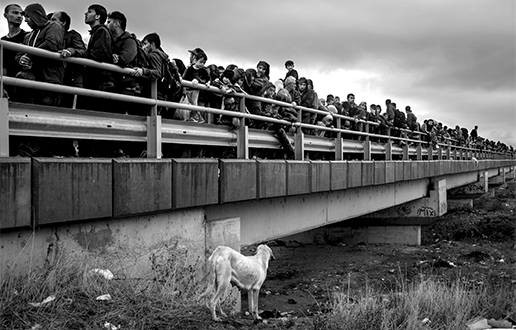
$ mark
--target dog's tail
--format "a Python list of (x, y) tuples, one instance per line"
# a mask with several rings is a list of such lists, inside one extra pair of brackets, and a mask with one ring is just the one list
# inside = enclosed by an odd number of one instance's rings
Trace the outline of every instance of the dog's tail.
[(201, 300), (205, 298), (211, 293), (215, 292), (217, 287), (216, 279), (216, 275), (215, 262), (220, 253), (217, 248), (211, 255), (208, 260), (206, 272), (207, 274), (208, 286), (205, 292), (203, 293), (199, 296), (199, 300)]

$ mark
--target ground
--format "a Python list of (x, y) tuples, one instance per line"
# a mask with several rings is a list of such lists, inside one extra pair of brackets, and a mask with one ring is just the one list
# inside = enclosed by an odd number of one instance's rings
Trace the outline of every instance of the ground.
[[(499, 188), (495, 199), (484, 196), (476, 200), (473, 208), (465, 208), (446, 214), (431, 225), (422, 227), (422, 246), (413, 246), (378, 244), (361, 244), (350, 246), (343, 244), (333, 245), (304, 245), (293, 242), (276, 241), (271, 246), (276, 257), (270, 264), (267, 278), (260, 293), (259, 308), (264, 318), (268, 318), (265, 324), (261, 324), (258, 328), (274, 327), (278, 323), (277, 316), (296, 320), (294, 328), (303, 328), (302, 324), (310, 325), (310, 316), (327, 311), (329, 297), (336, 292), (350, 292), (350, 299), (353, 299), (353, 292), (363, 289), (367, 286), (387, 292), (396, 288), (402, 280), (409, 284), (424, 273), (443, 280), (459, 279), (472, 286), (480, 286), (489, 281), (508, 281), (516, 285), (516, 275), (514, 270), (516, 265), (515, 224), (516, 201), (514, 189), (510, 190)], [(212, 324), (211, 329), (235, 328), (241, 329), (252, 328), (251, 318), (247, 313), (241, 317), (216, 326)], [(242, 311), (247, 309), (247, 296), (242, 294)], [(243, 254), (252, 254), (253, 246), (243, 250)]]

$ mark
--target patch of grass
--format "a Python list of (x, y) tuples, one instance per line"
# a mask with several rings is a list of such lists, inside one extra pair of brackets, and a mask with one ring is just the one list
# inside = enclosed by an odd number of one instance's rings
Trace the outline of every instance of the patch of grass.
[[(184, 251), (179, 251), (172, 249), (162, 249), (150, 255), (151, 270), (140, 278), (125, 278), (118, 273), (111, 281), (89, 270), (99, 267), (99, 260), (94, 257), (87, 259), (68, 259), (61, 257), (52, 266), (33, 270), (25, 276), (6, 276), (0, 289), (0, 329), (30, 329), (38, 324), (41, 329), (103, 329), (106, 322), (119, 326), (123, 329), (174, 329), (203, 328), (203, 322), (210, 320), (206, 307), (194, 299), (204, 288), (204, 281), (200, 281), (202, 288), (195, 279), (198, 275), (196, 267), (187, 265)], [(54, 295), (56, 299), (50, 303), (37, 307), (30, 306), (29, 302), (40, 302), (50, 295)], [(109, 293), (113, 299), (105, 301), (95, 300), (98, 296)]]
[[(377, 329), (381, 330), (400, 329), (414, 330), (421, 329), (465, 329), (467, 321), (477, 316), (498, 318), (508, 316), (514, 317), (516, 302), (511, 293), (515, 289), (513, 284), (505, 282), (500, 284), (495, 282), (480, 288), (472, 289), (458, 279), (451, 283), (445, 283), (433, 278), (421, 278), (416, 282), (411, 284), (401, 281), (398, 290), (385, 294), (380, 294), (378, 290), (368, 288), (354, 294), (354, 299), (349, 299), (351, 292), (343, 292), (335, 295), (331, 303), (333, 312), (325, 315), (319, 315), (313, 319), (313, 329), (330, 330), (345, 329), (362, 330)], [(431, 322), (423, 322), (426, 318)]]

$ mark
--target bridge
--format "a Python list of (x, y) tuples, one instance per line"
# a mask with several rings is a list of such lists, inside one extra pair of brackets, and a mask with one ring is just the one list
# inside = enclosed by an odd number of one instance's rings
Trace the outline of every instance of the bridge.
[[(183, 249), (192, 261), (204, 258), (206, 252), (221, 244), (239, 247), (292, 235), (304, 239), (319, 228), (334, 224), (353, 223), (353, 238), (369, 242), (419, 244), (421, 226), (446, 212), (449, 206), (471, 203), (471, 199), (489, 191), (489, 186), (502, 184), (515, 176), (516, 160), (513, 154), (463, 147), (450, 140), (436, 148), (424, 140), (380, 135), (343, 129), (339, 121), (354, 119), (338, 115), (336, 128), (330, 128), (252, 115), (245, 112), (234, 112), (157, 100), (156, 83), (153, 83), (153, 100), (23, 80), (2, 76), (2, 84), (145, 104), (151, 108), (151, 116), (135, 116), (15, 103), (0, 98), (0, 264), (2, 276), (53, 263), (56, 258), (90, 255), (97, 255), (103, 264), (112, 265), (129, 276), (136, 276), (149, 266), (149, 254), (162, 249)], [(143, 142), (147, 143), (147, 159), (32, 158), (10, 157), (9, 139), (15, 136), (74, 138)], [(288, 136), (295, 147), (295, 160), (249, 160), (249, 148), (280, 149), (274, 132), (249, 128), (244, 122), (248, 119), (267, 121), (295, 127), (297, 132)], [(184, 108), (214, 114), (222, 114), (240, 118), (243, 124), (234, 132), (221, 125), (189, 123), (164, 119), (157, 115), (157, 106)], [(161, 144), (175, 144), (234, 147), (238, 159), (221, 159), (161, 158)], [(56, 59), (59, 55), (2, 41), (1, 47)], [(82, 59), (68, 58), (68, 62), (126, 73), (128, 69)], [(243, 105), (247, 98), (293, 107), (299, 113), (320, 111), (244, 94), (235, 94)], [(328, 138), (304, 135), (301, 128), (316, 128), (332, 132), (336, 137)], [(329, 155), (332, 160), (308, 160), (306, 154), (312, 151)], [(182, 81), (183, 85), (220, 93), (218, 89)], [(363, 140), (342, 138), (346, 136), (362, 136)], [(402, 148), (393, 143), (401, 140), (406, 142)], [(377, 123), (363, 122), (366, 127)]]

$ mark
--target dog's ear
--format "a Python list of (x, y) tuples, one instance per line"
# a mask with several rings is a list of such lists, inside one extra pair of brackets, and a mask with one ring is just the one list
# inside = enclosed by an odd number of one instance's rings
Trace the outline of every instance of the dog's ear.
[(274, 260), (276, 259), (271, 248), (267, 246), (267, 247), (270, 252), (270, 260)]

